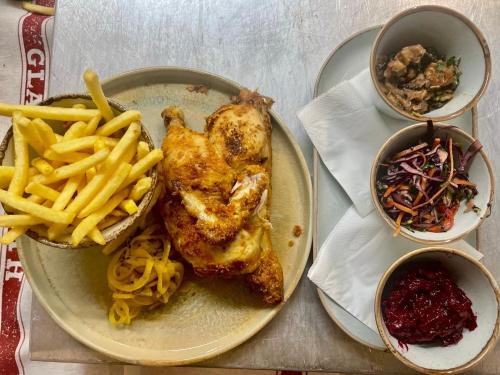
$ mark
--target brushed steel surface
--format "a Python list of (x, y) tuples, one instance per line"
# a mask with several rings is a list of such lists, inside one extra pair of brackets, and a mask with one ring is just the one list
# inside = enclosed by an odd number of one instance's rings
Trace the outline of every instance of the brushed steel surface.
[[(413, 0), (346, 0), (340, 1), (274, 0), (236, 1), (218, 0), (194, 1), (86, 0), (58, 0), (50, 85), (50, 95), (84, 89), (80, 75), (88, 67), (92, 67), (104, 77), (134, 68), (159, 65), (171, 65), (201, 68), (227, 77), (276, 99), (275, 109), (288, 125), (300, 144), (312, 171), (312, 146), (294, 113), (312, 99), (315, 79), (321, 65), (333, 48), (351, 34), (366, 27), (382, 23), (395, 13), (413, 5), (432, 3), (447, 5), (463, 13), (478, 25), (487, 38), (493, 57), (492, 79), (485, 95), (478, 105), (479, 136), (494, 165), (495, 174), (499, 177), (500, 143), (498, 139), (500, 68), (495, 62), (500, 55), (500, 36), (498, 32), (500, 13), (500, 1), (492, 0), (417, 1)], [(256, 336), (238, 348), (202, 365), (222, 367), (325, 370), (332, 372), (402, 374), (413, 373), (389, 354), (371, 350), (359, 344), (340, 331), (326, 314), (318, 299), (315, 287), (304, 277), (295, 293), (279, 315)], [(31, 348), (32, 358), (42, 360), (104, 362), (109, 360), (83, 347), (59, 329), (35, 302), (33, 309)], [(481, 248), (486, 255), (484, 262), (496, 278), (500, 280), (500, 258), (497, 249), (500, 239), (500, 201), (497, 197), (491, 216), (480, 229)], [(500, 374), (500, 349), (498, 346), (472, 374)]]

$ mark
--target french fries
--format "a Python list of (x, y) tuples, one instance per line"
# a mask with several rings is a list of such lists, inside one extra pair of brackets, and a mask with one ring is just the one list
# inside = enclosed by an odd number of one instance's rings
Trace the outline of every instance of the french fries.
[(5, 227), (11, 227), (24, 226), (35, 225), (40, 224), (44, 222), (43, 220), (34, 216), (25, 214), (14, 215), (0, 215), (0, 226)]
[(132, 189), (129, 198), (136, 202), (142, 199), (143, 196), (151, 189), (152, 183), (152, 178), (150, 177), (144, 177), (140, 179), (139, 179)]
[(81, 137), (86, 134), (86, 132), (88, 125), (87, 123), (82, 121), (78, 121), (78, 122), (73, 123), (66, 132), (63, 137), (63, 141), (67, 141)]
[(94, 71), (90, 70), (85, 70), (83, 77), (89, 93), (97, 107), (106, 121), (110, 121), (114, 118), (114, 114), (104, 94), (97, 75)]
[(8, 189), (9, 193), (20, 196), (22, 195), (28, 182), (29, 164), (28, 144), (19, 129), (19, 126), (16, 121), (13, 121), (13, 134), (15, 157), (14, 165), (15, 169)]
[(96, 130), (96, 134), (103, 136), (108, 136), (128, 125), (132, 122), (139, 121), (141, 117), (141, 112), (134, 110), (130, 110), (120, 114), (120, 115), (114, 118)]
[(32, 124), (36, 126), (39, 134), (43, 143), (48, 147), (57, 142), (57, 138), (56, 135), (52, 129), (51, 126), (41, 119), (40, 118), (36, 118), (32, 120)]
[(69, 153), (60, 154), (52, 150), (53, 149), (47, 149), (44, 154), (44, 158), (53, 161), (71, 163), (73, 163), (81, 160), (85, 158), (90, 156), (90, 154), (89, 153), (77, 152), (67, 152)]
[(128, 200), (125, 200), (120, 203), (120, 207), (130, 215), (131, 215), (135, 214), (138, 210), (138, 208), (135, 202), (131, 199), (126, 199)]
[(95, 226), (88, 234), (89, 238), (93, 240), (95, 242), (100, 245), (105, 245), (106, 243), (106, 241), (101, 231), (96, 227)]
[[(0, 201), (9, 213), (0, 216), (0, 226), (11, 229), (0, 238), (0, 243), (10, 243), (29, 230), (51, 240), (69, 242), (76, 248), (86, 238), (100, 245), (106, 245), (106, 229), (136, 213), (145, 194), (153, 188), (149, 172), (163, 157), (163, 151), (151, 149), (146, 141), (141, 140), (141, 112), (132, 109), (116, 115), (103, 94), (96, 73), (87, 70), (84, 78), (96, 108), (91, 110), (92, 106), (79, 103), (68, 108), (45, 106), (0, 104), (0, 115), (13, 117), (14, 166), (0, 166)], [(30, 160), (30, 147), (37, 155)], [(54, 129), (66, 129), (60, 135)]]
[(13, 105), (4, 103), (0, 103), (0, 115), (5, 116), (12, 116), (13, 112), (18, 111), (28, 118), (39, 118), (51, 120), (68, 121), (88, 121), (99, 114), (99, 110), (95, 109), (89, 109), (67, 108), (47, 106), (27, 105)]
[(76, 191), (79, 185), (83, 178), (83, 175), (76, 175), (69, 178), (56, 200), (54, 202), (52, 209), (59, 211), (63, 210), (67, 205)]
[(34, 149), (37, 154), (42, 155), (45, 149), (45, 147), (36, 126), (32, 125), (31, 121), (25, 117), (19, 112), (14, 112), (13, 116), (13, 120), (18, 124), (19, 130), (22, 134), (30, 146)]
[(99, 191), (88, 205), (83, 209), (80, 212), (77, 216), (79, 218), (83, 218), (87, 216), (91, 213), (95, 211), (105, 203), (118, 189), (130, 172), (131, 168), (131, 165), (127, 163), (121, 163), (119, 167), (116, 170), (111, 176), (104, 188)]
[(139, 160), (141, 159), (148, 154), (150, 150), (148, 145), (147, 142), (141, 141), (140, 141), (137, 146), (137, 150), (136, 155), (137, 160)]
[(12, 166), (0, 166), (0, 188), (4, 189), (9, 186), (10, 182), (11, 181), (14, 174), (15, 168)]
[(41, 158), (34, 158), (36, 159), (32, 159), (31, 164), (37, 171), (46, 176), (50, 174), (54, 171), (54, 167), (45, 160)]
[(95, 133), (96, 130), (102, 118), (102, 116), (100, 115), (96, 115), (98, 116), (93, 117), (88, 123), (84, 133), (85, 136), (89, 136)]
[[(125, 133), (116, 146), (110, 154), (104, 165), (105, 167), (109, 167), (117, 164), (119, 160), (125, 159), (125, 155), (127, 154), (127, 150), (135, 148), (135, 142), (139, 137), (141, 133), (140, 125), (136, 122), (132, 122)], [(130, 159), (134, 156), (130, 155)], [(127, 162), (130, 160), (126, 160)]]
[(71, 164), (65, 165), (54, 170), (50, 175), (44, 176), (34, 176), (32, 179), (33, 181), (38, 182), (45, 184), (49, 184), (71, 177), (76, 175), (83, 174), (89, 169), (93, 167), (103, 161), (110, 153), (108, 149), (103, 149), (98, 152), (86, 158)]
[(143, 158), (133, 165), (129, 175), (120, 188), (120, 190), (139, 179), (143, 175), (152, 168), (156, 164), (163, 159), (163, 153), (161, 149), (156, 149), (151, 151)]
[(18, 227), (14, 227), (11, 229), (5, 234), (0, 238), (0, 242), (1, 244), (5, 244), (7, 245), (15, 241), (18, 237), (22, 235), (28, 230), (28, 226), (16, 226)]
[(39, 196), (45, 199), (53, 202), (57, 199), (60, 194), (57, 190), (51, 188), (40, 183), (35, 182), (32, 182), (26, 187), (25, 192), (27, 193)]
[(129, 192), (126, 188), (115, 195), (98, 210), (85, 218), (78, 225), (73, 231), (71, 237), (73, 246), (77, 246), (86, 235), (98, 225), (100, 221), (101, 221), (117, 207), (120, 203), (129, 193)]
[(114, 147), (119, 142), (114, 138), (94, 136), (86, 136), (80, 138), (68, 140), (64, 140), (64, 139), (60, 142), (51, 146), (51, 150), (55, 151), (57, 153), (62, 154), (70, 152), (79, 151), (86, 149), (94, 149), (94, 144), (99, 138), (103, 141), (106, 147)]
[(41, 205), (30, 201), (26, 199), (2, 189), (0, 189), (0, 202), (9, 206), (23, 212), (29, 213), (40, 218), (56, 223), (67, 224), (71, 223), (75, 215), (68, 212), (64, 212), (56, 211), (50, 208), (45, 207)]

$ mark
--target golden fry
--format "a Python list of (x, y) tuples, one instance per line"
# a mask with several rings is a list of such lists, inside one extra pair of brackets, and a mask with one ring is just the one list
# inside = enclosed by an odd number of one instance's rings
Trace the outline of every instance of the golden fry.
[(35, 125), (37, 129), (43, 143), (46, 147), (48, 147), (57, 142), (57, 138), (56, 135), (52, 129), (52, 127), (40, 118), (34, 118), (36, 119), (32, 120), (32, 125)]
[(84, 136), (88, 125), (87, 123), (82, 121), (78, 121), (78, 122), (73, 123), (65, 133), (63, 136), (63, 142), (78, 138)]
[(151, 189), (152, 183), (152, 178), (150, 177), (144, 177), (139, 179), (132, 189), (129, 198), (137, 202), (137, 201), (141, 200), (144, 195)]
[(33, 123), (19, 112), (14, 112), (13, 117), (13, 121), (17, 123), (19, 127), (19, 131), (21, 132), (25, 139), (28, 143), (35, 151), (38, 155), (42, 155), (45, 150), (45, 146), (43, 142), (36, 126), (32, 124)]
[(45, 160), (41, 158), (36, 158), (31, 161), (31, 165), (38, 171), (43, 175), (47, 175), (51, 174), (54, 170), (54, 168)]
[(163, 159), (163, 153), (161, 149), (155, 149), (150, 151), (147, 155), (133, 165), (130, 174), (120, 188), (121, 189), (125, 187), (138, 179), (160, 161)]
[(15, 105), (4, 103), (0, 103), (0, 115), (5, 116), (12, 116), (13, 112), (20, 111), (25, 117), (32, 118), (41, 118), (49, 120), (72, 121), (88, 121), (93, 117), (98, 115), (99, 111), (96, 109), (80, 109), (48, 106), (28, 105)]
[(0, 188), (4, 189), (8, 187), (12, 178), (14, 174), (15, 168), (12, 166), (0, 166)]
[[(121, 161), (129, 162), (131, 160), (124, 160), (124, 155), (128, 152), (126, 150), (135, 149), (135, 144), (141, 133), (141, 127), (137, 122), (132, 122), (125, 133), (121, 138), (117, 144), (113, 149), (104, 164), (107, 167), (114, 165), (116, 165)], [(131, 158), (134, 157), (132, 153)]]
[(120, 217), (124, 217), (128, 216), (127, 213), (124, 212), (118, 209), (113, 210), (110, 214), (112, 216)]
[(28, 226), (20, 226), (18, 227), (14, 227), (12, 228), (5, 234), (0, 238), (0, 243), (3, 244), (7, 245), (13, 242), (19, 237), (25, 233), (28, 229)]
[(105, 120), (109, 122), (114, 118), (114, 114), (104, 94), (97, 75), (94, 71), (89, 69), (84, 72), (83, 77), (88, 90), (91, 97), (93, 101), (105, 119)]
[(51, 201), (53, 202), (57, 199), (60, 194), (58, 191), (42, 184), (35, 182), (31, 182), (33, 183), (29, 183), (25, 190), (25, 192), (31, 194), (36, 195)]
[(72, 236), (72, 242), (73, 246), (77, 246), (86, 235), (95, 227), (111, 212), (115, 209), (124, 198), (128, 195), (129, 191), (125, 189), (116, 194), (103, 206), (98, 210), (93, 213), (82, 220), (73, 231)]
[(79, 138), (61, 142), (53, 145), (51, 147), (52, 150), (60, 154), (62, 154), (76, 151), (80, 151), (86, 149), (93, 149), (95, 143), (98, 139), (102, 139), (105, 145), (109, 147), (114, 147), (118, 142), (118, 140), (114, 138), (94, 136), (87, 136)]
[(72, 108), (85, 109), (88, 107), (85, 104), (81, 103), (77, 103), (73, 105)]
[(15, 170), (13, 175), (8, 189), (9, 193), (19, 196), (21, 197), (28, 182), (29, 158), (28, 145), (24, 137), (20, 131), (18, 125), (15, 120), (13, 123), (13, 136), (15, 156), (15, 163), (14, 161)]
[(88, 122), (87, 127), (85, 131), (84, 136), (89, 136), (94, 134), (98, 126), (100, 121), (101, 121), (102, 117), (103, 116), (99, 115), (94, 117)]
[(110, 197), (117, 191), (119, 187), (128, 175), (131, 169), (131, 165), (127, 163), (121, 163), (116, 170), (107, 181), (106, 185), (97, 193), (92, 200), (86, 207), (81, 210), (77, 216), (79, 218), (83, 218), (96, 211), (107, 202)]
[(144, 141), (140, 141), (137, 146), (137, 160), (139, 160), (141, 159), (148, 154), (150, 150), (149, 147), (148, 143)]
[(43, 220), (34, 216), (30, 215), (22, 214), (17, 215), (0, 215), (0, 227), (9, 227), (26, 226), (40, 224), (44, 222)]
[(101, 230), (105, 229), (115, 224), (121, 220), (121, 218), (114, 216), (108, 215), (98, 224), (98, 228)]
[(69, 178), (61, 192), (57, 198), (54, 202), (52, 209), (59, 211), (63, 211), (73, 196), (77, 189), (80, 183), (83, 179), (83, 175), (76, 175)]
[(108, 136), (112, 134), (118, 130), (123, 128), (135, 121), (139, 121), (141, 117), (141, 113), (136, 110), (130, 110), (120, 114), (97, 129), (96, 134), (103, 136)]
[(84, 186), (82, 190), (78, 192), (77, 196), (75, 198), (68, 206), (65, 211), (75, 213), (75, 214), (81, 211), (94, 197), (98, 192), (105, 184), (110, 177), (112, 172), (107, 173), (99, 172), (89, 183)]
[(9, 206), (15, 209), (19, 210), (55, 223), (67, 224), (71, 223), (74, 217), (74, 214), (67, 212), (62, 212), (51, 209), (6, 191), (0, 188), (0, 202)]
[(31, 195), (26, 198), (26, 199), (30, 201), (35, 203), (40, 204), (44, 201), (44, 198), (41, 197), (36, 195)]
[(96, 227), (95, 227), (88, 233), (88, 237), (98, 244), (101, 245), (105, 245), (106, 243), (105, 239), (100, 230)]
[(22, 4), (22, 8), (30, 12), (44, 15), (51, 16), (55, 15), (55, 8), (36, 4), (27, 1), (23, 1)]
[(72, 176), (83, 174), (90, 168), (103, 161), (109, 154), (109, 150), (104, 149), (86, 158), (74, 163), (60, 167), (54, 170), (54, 172), (47, 176), (34, 177), (33, 180), (35, 182), (39, 182), (43, 184), (50, 184), (55, 182), (61, 180), (68, 178)]
[(70, 152), (62, 154), (60, 154), (56, 152), (51, 149), (47, 149), (43, 155), (45, 159), (47, 159), (53, 161), (72, 163), (79, 161), (90, 156), (92, 155), (88, 153), (78, 152)]
[(119, 207), (125, 211), (130, 215), (131, 215), (135, 214), (138, 210), (138, 208), (135, 202), (131, 199), (125, 199), (127, 200), (123, 200), (120, 204)]

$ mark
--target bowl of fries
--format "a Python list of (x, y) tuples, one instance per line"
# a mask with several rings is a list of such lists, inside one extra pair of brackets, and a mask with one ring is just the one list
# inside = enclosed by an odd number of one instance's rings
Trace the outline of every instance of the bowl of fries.
[(38, 105), (13, 105), (0, 103), (0, 115), (12, 117), (12, 125), (0, 146), (0, 201), (6, 213), (0, 216), (0, 225), (10, 230), (0, 239), (0, 243), (10, 243), (23, 234), (49, 246), (60, 248), (84, 248), (97, 245), (118, 246), (140, 224), (140, 219), (148, 213), (155, 203), (159, 194), (159, 182), (158, 163), (163, 157), (162, 150), (154, 148), (152, 139), (140, 121), (141, 112), (128, 109), (104, 96), (96, 74), (90, 70), (83, 75), (90, 95), (80, 94), (61, 95), (44, 100)]

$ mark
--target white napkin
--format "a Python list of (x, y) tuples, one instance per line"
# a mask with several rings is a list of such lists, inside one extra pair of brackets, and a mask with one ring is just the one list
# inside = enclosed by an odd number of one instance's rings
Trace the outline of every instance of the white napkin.
[[(412, 250), (422, 247), (421, 244), (408, 240), (401, 236), (393, 237), (391, 230), (375, 210), (365, 217), (361, 217), (352, 205), (334, 228), (320, 249), (316, 258), (308, 273), (308, 277), (312, 281), (331, 298), (373, 330), (377, 331), (374, 315), (374, 297), (378, 282), (385, 271), (395, 260)], [(482, 258), (481, 254), (465, 241), (461, 240), (445, 246), (459, 249), (464, 251), (477, 259)]]
[[(326, 166), (348, 195), (353, 203), (332, 231), (322, 246), (308, 274), (309, 278), (330, 297), (373, 330), (377, 331), (374, 318), (374, 298), (377, 285), (383, 273), (394, 261), (406, 253), (423, 246), (401, 236), (393, 237), (391, 230), (374, 209), (371, 199), (370, 188), (370, 172), (372, 163), (380, 147), (393, 133), (407, 123), (381, 115), (372, 103), (375, 92), (367, 69), (350, 80), (342, 82), (301, 109), (297, 114)], [(449, 245), (467, 252), (478, 260), (483, 255), (463, 240)]]
[(317, 98), (300, 110), (297, 115), (302, 122), (307, 132), (326, 166), (345, 191), (354, 204), (359, 213), (363, 216), (367, 215), (373, 208), (370, 193), (370, 173), (372, 162), (380, 148), (393, 132), (392, 127), (387, 125), (384, 119), (371, 103), (372, 87), (368, 70), (365, 70), (351, 80), (343, 82)]

